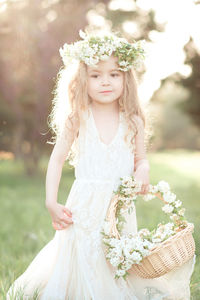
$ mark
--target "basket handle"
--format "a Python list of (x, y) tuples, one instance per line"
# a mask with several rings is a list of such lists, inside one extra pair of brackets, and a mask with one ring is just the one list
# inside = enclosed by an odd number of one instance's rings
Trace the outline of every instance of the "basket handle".
[(111, 201), (107, 214), (106, 219), (109, 221), (110, 225), (110, 234), (114, 236), (116, 238), (120, 239), (120, 235), (117, 229), (115, 219), (116, 210), (118, 201), (118, 196), (116, 195), (114, 195), (111, 200)]
[[(106, 217), (110, 224), (110, 234), (114, 237), (118, 239), (120, 239), (120, 235), (117, 229), (116, 223), (115, 220), (116, 211), (118, 199), (118, 195), (114, 195), (111, 200)], [(154, 194), (165, 203), (167, 203), (163, 198), (160, 192)]]

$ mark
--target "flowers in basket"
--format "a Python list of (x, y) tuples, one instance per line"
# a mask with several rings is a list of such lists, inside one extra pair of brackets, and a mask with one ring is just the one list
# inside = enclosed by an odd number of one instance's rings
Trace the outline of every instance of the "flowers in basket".
[(159, 223), (157, 227), (151, 231), (145, 228), (138, 231), (137, 234), (122, 234), (123, 228), (126, 221), (125, 217), (123, 216), (124, 212), (132, 213), (135, 202), (141, 189), (141, 182), (136, 181), (133, 176), (126, 176), (120, 179), (121, 183), (116, 191), (113, 191), (113, 197), (106, 217), (102, 228), (103, 242), (106, 246), (106, 259), (110, 261), (111, 265), (116, 268), (115, 278), (123, 277), (126, 281), (126, 276), (130, 273), (126, 272), (135, 264), (140, 264), (144, 257), (148, 256), (155, 247), (164, 241), (168, 239), (187, 226), (188, 223), (184, 216), (185, 210), (182, 206), (182, 202), (178, 199), (177, 199), (175, 194), (171, 192), (169, 184), (164, 181), (159, 181), (157, 185), (149, 185), (149, 190), (147, 194), (143, 195), (144, 200), (148, 201), (156, 197), (160, 198), (164, 202), (164, 206), (162, 208), (163, 212), (170, 216), (171, 222), (164, 224)]

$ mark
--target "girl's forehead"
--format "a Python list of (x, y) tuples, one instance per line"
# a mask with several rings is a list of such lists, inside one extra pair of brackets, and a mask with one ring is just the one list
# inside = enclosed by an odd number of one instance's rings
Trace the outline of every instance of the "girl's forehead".
[(119, 67), (118, 63), (118, 59), (116, 57), (112, 57), (112, 55), (108, 60), (104, 61), (99, 61), (96, 65), (92, 66), (87, 66), (87, 69), (89, 72), (94, 71), (109, 70), (107, 71), (112, 70), (118, 70)]

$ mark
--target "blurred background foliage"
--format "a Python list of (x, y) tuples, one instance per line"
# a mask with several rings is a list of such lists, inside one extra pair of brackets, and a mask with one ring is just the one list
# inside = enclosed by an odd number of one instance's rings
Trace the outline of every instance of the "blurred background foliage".
[[(0, 6), (0, 119), (0, 139), (1, 159), (8, 151), (13, 158), (22, 160), (27, 174), (31, 176), (37, 172), (39, 160), (42, 155), (50, 154), (53, 147), (46, 143), (52, 137), (47, 124), (47, 118), (51, 110), (52, 92), (55, 82), (57, 73), (62, 64), (58, 50), (65, 42), (69, 43), (79, 39), (78, 33), (79, 29), (107, 27), (120, 32), (129, 39), (144, 39), (151, 43), (151, 32), (161, 32), (165, 30), (165, 23), (158, 23), (155, 19), (155, 13), (153, 9), (145, 10), (138, 6), (136, 1), (124, 1), (132, 5), (117, 5), (117, 1), (73, 0), (45, 0), (41, 1), (33, 0), (1, 1)], [(174, 148), (200, 149), (199, 127), (200, 123), (200, 103), (199, 99), (200, 79), (200, 58), (199, 51), (191, 38), (184, 48), (186, 55), (185, 63), (191, 67), (191, 74), (186, 77), (178, 73), (173, 74), (166, 78), (162, 79), (160, 86), (150, 98), (151, 110), (155, 120), (151, 151)], [(126, 30), (127, 24), (135, 27), (134, 34)], [(143, 68), (138, 75), (141, 79), (145, 72)]]

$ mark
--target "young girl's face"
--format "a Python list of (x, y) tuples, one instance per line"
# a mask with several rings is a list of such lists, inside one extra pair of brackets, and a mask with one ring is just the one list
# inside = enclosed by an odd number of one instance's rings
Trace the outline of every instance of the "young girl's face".
[(110, 103), (116, 101), (121, 95), (123, 91), (123, 79), (124, 77), (123, 72), (118, 70), (118, 65), (117, 63), (118, 59), (112, 55), (108, 60), (104, 61), (99, 61), (99, 63), (94, 66), (87, 66), (87, 74), (88, 90), (88, 94), (92, 100), (101, 103)]

